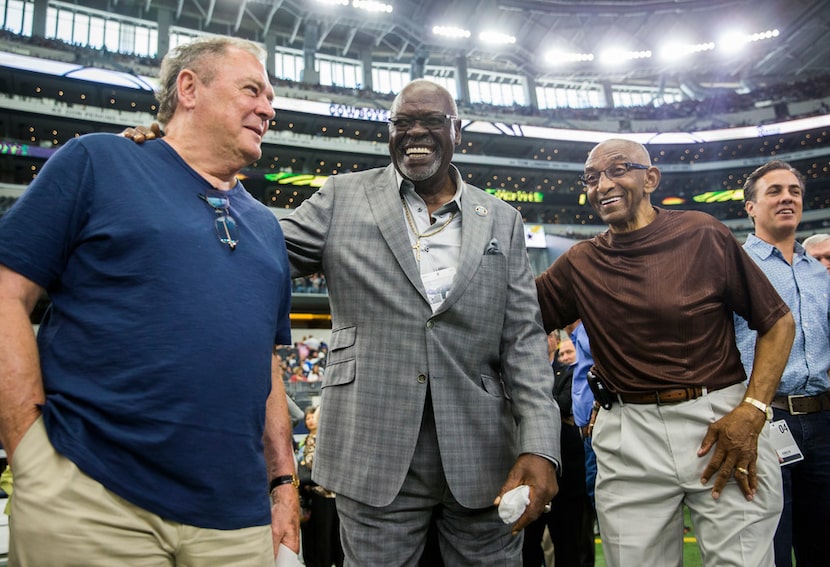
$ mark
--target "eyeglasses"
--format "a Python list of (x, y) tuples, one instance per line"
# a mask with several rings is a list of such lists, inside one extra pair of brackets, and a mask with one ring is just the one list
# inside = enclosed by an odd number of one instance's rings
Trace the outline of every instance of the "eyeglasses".
[(414, 127), (416, 123), (420, 125), (424, 128), (431, 131), (440, 130), (453, 121), (458, 119), (458, 116), (446, 114), (443, 115), (435, 114), (421, 117), (414, 117), (403, 115), (399, 115), (388, 120), (388, 123), (398, 131), (405, 132)]
[(231, 251), (235, 250), (239, 242), (238, 235), (238, 229), (236, 221), (229, 215), (229, 198), (220, 191), (216, 190), (208, 190), (206, 194), (199, 194), (199, 197), (212, 207), (216, 215), (214, 225), (220, 243), (228, 245)]
[(608, 179), (614, 179), (622, 177), (632, 169), (647, 170), (651, 166), (628, 162), (622, 163), (614, 164), (603, 170), (599, 171), (586, 172), (580, 175), (579, 179), (582, 184), (589, 188), (594, 188), (598, 186), (602, 174), (604, 173)]

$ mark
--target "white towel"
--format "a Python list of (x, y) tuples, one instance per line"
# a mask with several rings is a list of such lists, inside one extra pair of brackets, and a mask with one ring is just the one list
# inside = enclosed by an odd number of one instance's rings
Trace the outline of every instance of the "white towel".
[(498, 509), (499, 516), (505, 524), (509, 524), (518, 520), (524, 512), (530, 502), (529, 495), (529, 486), (525, 485), (521, 485), (504, 494), (501, 499)]

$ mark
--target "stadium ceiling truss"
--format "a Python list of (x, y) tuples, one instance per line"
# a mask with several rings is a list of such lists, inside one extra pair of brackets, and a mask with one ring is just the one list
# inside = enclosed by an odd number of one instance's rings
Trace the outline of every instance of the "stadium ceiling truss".
[[(74, 3), (155, 21), (159, 9), (171, 12), (173, 25), (261, 40), (271, 35), (279, 45), (359, 59), (368, 50), (374, 60), (409, 63), (418, 56), (429, 64), (454, 66), (460, 57), (466, 59), (468, 68), (528, 75), (539, 81), (555, 82), (620, 83), (647, 86), (687, 83), (705, 88), (746, 86), (750, 88), (830, 74), (830, 43), (825, 39), (830, 27), (830, 2), (819, 0), (382, 0), (393, 7), (392, 13), (370, 13), (350, 6), (324, 5), (315, 0), (78, 0)], [(685, 38), (691, 43), (717, 41), (713, 35), (732, 31), (761, 32), (777, 28), (780, 34), (773, 40), (756, 42), (739, 54), (724, 58), (714, 53), (701, 53), (682, 64), (661, 62), (656, 55), (658, 41)], [(587, 53), (612, 45), (631, 50), (653, 51), (653, 57), (608, 68), (595, 61), (552, 67), (545, 61), (543, 51), (555, 48)], [(476, 35), (487, 28), (515, 36), (516, 43), (503, 46), (481, 43)], [(469, 39), (453, 40), (433, 35), (434, 25), (460, 26), (472, 31)]]

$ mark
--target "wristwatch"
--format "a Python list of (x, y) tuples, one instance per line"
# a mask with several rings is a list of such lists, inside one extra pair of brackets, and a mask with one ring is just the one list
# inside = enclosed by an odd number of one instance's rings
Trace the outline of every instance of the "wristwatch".
[(293, 474), (278, 476), (271, 480), (269, 486), (269, 493), (273, 491), (276, 487), (287, 484), (292, 484), (296, 488), (298, 488), (300, 484), (299, 479), (296, 474), (292, 473)]
[(754, 398), (748, 396), (744, 398), (743, 402), (750, 404), (765, 414), (767, 421), (772, 421), (773, 417), (773, 411), (771, 406), (764, 403)]

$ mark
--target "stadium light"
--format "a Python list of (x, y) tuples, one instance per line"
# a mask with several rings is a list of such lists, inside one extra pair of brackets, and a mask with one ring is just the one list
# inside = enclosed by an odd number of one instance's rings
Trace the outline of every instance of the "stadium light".
[(685, 58), (693, 54), (715, 49), (715, 42), (695, 44), (676, 42), (671, 42), (666, 44), (659, 50), (660, 58), (666, 61), (672, 61)]
[(594, 55), (590, 53), (567, 52), (567, 51), (555, 49), (545, 53), (544, 58), (547, 63), (551, 65), (559, 65), (580, 62), (589, 62), (594, 60)]
[(352, 3), (353, 7), (371, 12), (391, 13), (393, 9), (392, 5), (391, 5), (373, 0), (353, 0)]
[(763, 32), (754, 33), (748, 36), (748, 42), (755, 42), (774, 38), (779, 36), (780, 32), (776, 29), (772, 30), (768, 30)]
[(717, 43), (719, 50), (726, 53), (736, 53), (744, 49), (748, 41), (748, 37), (747, 33), (735, 31), (736, 32), (730, 32), (721, 37), (721, 38)]
[(743, 31), (739, 31), (731, 32), (723, 36), (717, 45), (718, 49), (726, 53), (730, 54), (738, 52), (745, 48), (748, 44), (771, 39), (779, 37), (780, 31), (776, 29), (749, 34)]
[(516, 37), (496, 31), (482, 31), (479, 35), (479, 39), (483, 42), (490, 44), (497, 44), (504, 45), (516, 43)]
[(605, 50), (600, 53), (599, 60), (602, 64), (614, 64), (624, 61), (652, 58), (652, 53), (650, 50), (632, 51), (616, 48), (611, 48)]
[(469, 38), (472, 33), (468, 30), (451, 26), (435, 26), (431, 29), (434, 35), (442, 36), (454, 39)]
[(664, 45), (658, 50), (660, 60), (670, 61), (682, 59), (690, 55), (691, 53), (688, 44), (673, 42)]
[[(390, 13), (393, 11), (392, 5), (374, 0), (352, 0), (351, 3), (352, 8), (364, 10), (369, 12)], [(327, 6), (349, 6), (351, 1), (347, 0), (316, 0), (317, 3)]]

